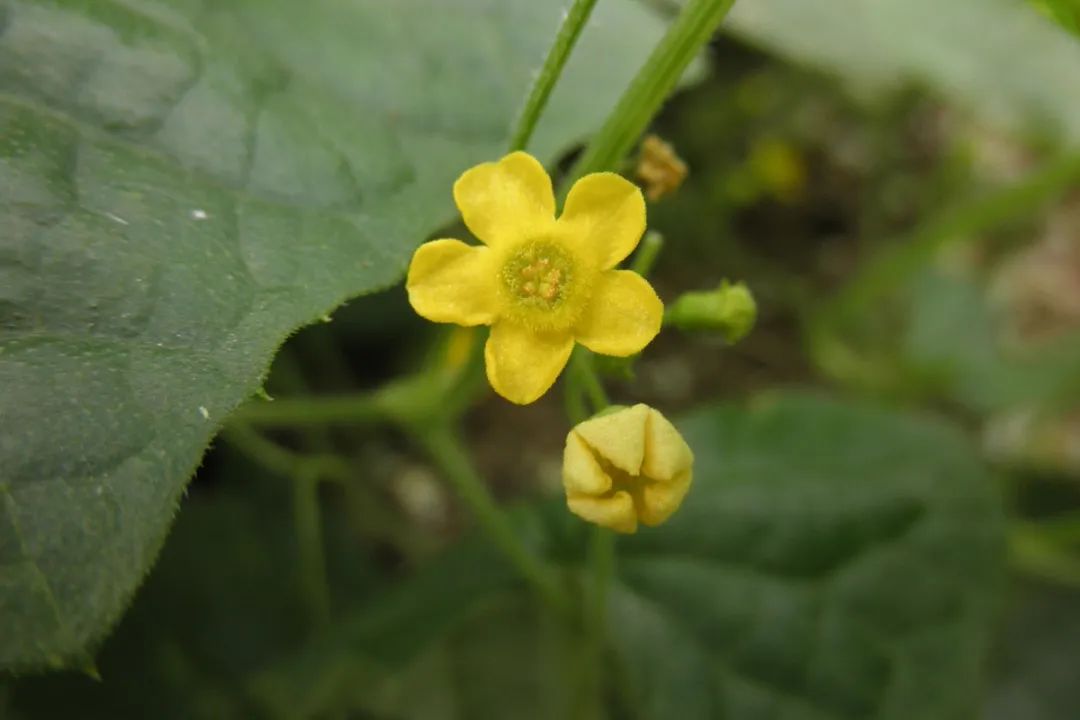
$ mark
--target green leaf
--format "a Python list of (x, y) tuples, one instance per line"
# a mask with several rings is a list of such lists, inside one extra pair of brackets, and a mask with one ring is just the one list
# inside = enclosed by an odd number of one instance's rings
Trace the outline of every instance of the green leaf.
[(1012, 594), (1008, 616), (993, 671), (994, 681), (989, 691), (983, 717), (987, 720), (1062, 720), (1073, 717), (1080, 706), (1080, 690), (1075, 681), (1076, 651), (1080, 644), (1080, 594), (1074, 590), (1034, 583), (1026, 583), (1018, 586)]
[[(608, 678), (624, 686), (616, 695), (646, 718), (970, 718), (979, 700), (983, 661), (1000, 595), (1003, 544), (999, 496), (973, 450), (956, 430), (939, 422), (817, 399), (789, 397), (745, 409), (726, 406), (698, 412), (679, 423), (697, 456), (695, 487), (674, 519), (657, 529), (644, 529), (619, 545), (619, 580), (611, 593), (610, 632), (623, 671)], [(392, 587), (372, 576), (367, 601), (335, 618), (331, 627), (310, 644), (301, 640), (295, 549), (290, 547), (284, 491), (258, 485), (207, 489), (181, 519), (159, 567), (101, 658), (102, 684), (63, 674), (31, 679), (16, 686), (13, 707), (32, 716), (116, 717), (147, 693), (168, 704), (168, 717), (247, 717), (253, 713), (285, 718), (318, 717), (349, 709), (363, 716), (404, 718), (563, 717), (589, 656), (577, 631), (520, 596), (521, 583), (483, 538), (470, 537)], [(516, 527), (573, 577), (582, 568), (587, 527), (558, 500), (514, 513)]]
[(610, 625), (636, 703), (645, 718), (933, 719), (973, 717), (980, 703), (984, 659), (1000, 595), (1003, 547), (1000, 500), (993, 482), (962, 435), (939, 422), (809, 398), (788, 397), (761, 404), (750, 413), (731, 407), (704, 410), (680, 424), (696, 454), (695, 485), (674, 520), (654, 531), (644, 531), (620, 544), (619, 583), (613, 595)]
[[(277, 658), (251, 681), (252, 692), (273, 715), (284, 718), (317, 716), (350, 701), (345, 700), (358, 692), (358, 678), (368, 684), (363, 687), (379, 686), (382, 690), (372, 692), (378, 697), (387, 687), (407, 682), (436, 645), (487, 602), (520, 589), (520, 580), (496, 549), (481, 535), (473, 534), (460, 541), (402, 581), (336, 618), (333, 624), (297, 650)], [(517, 528), (535, 526), (536, 521), (526, 509), (520, 508), (511, 514)], [(538, 534), (534, 527), (529, 536)]]
[[(529, 80), (561, 18), (557, 0), (411, 0), (388, 5), (380, 0), (228, 0), (0, 0), (0, 453), (0, 667), (85, 664), (85, 654), (116, 619), (157, 553), (187, 480), (224, 417), (257, 388), (274, 351), (289, 333), (355, 296), (397, 282), (413, 247), (452, 215), (450, 184), (463, 168), (500, 155)], [(532, 148), (545, 160), (599, 124), (662, 29), (644, 9), (626, 0), (602, 4), (584, 35)]]
[[(312, 620), (303, 599), (300, 560), (292, 519), (292, 489), (287, 480), (267, 476), (237, 456), (218, 451), (213, 460), (215, 472), (227, 482), (195, 485), (153, 570), (128, 611), (95, 658), (99, 682), (73, 673), (51, 673), (20, 678), (13, 686), (13, 708), (32, 718), (65, 717), (99, 720), (145, 714), (132, 708), (154, 708), (155, 719), (178, 720), (201, 718), (228, 720), (256, 717), (251, 700), (244, 695), (244, 680), (270, 657), (291, 649), (304, 640)], [(378, 587), (366, 555), (354, 546), (351, 550), (352, 567), (370, 576), (366, 585)], [(327, 515), (333, 517), (341, 506), (329, 506)]]
[(565, 625), (520, 595), (496, 594), (477, 605), (471, 613), (446, 634), (425, 647), (403, 665), (387, 668), (361, 655), (341, 656), (325, 668), (329, 673), (320, 677), (318, 683), (308, 687), (308, 693), (290, 698), (276, 695), (267, 710), (271, 717), (286, 718), (331, 716), (337, 713), (360, 717), (399, 718), (403, 720), (473, 720), (511, 717), (529, 720), (570, 717), (570, 697), (574, 689), (573, 640), (567, 636)]
[(1074, 33), (1080, 32), (1080, 3), (1075, 0), (1029, 0), (1035, 7), (1056, 21), (1066, 29)]
[(973, 110), (981, 119), (1014, 129), (1051, 134), (1074, 146), (1080, 142), (1080, 93), (1076, 93), (1076, 79), (1080, 74), (1080, 42), (1028, 4), (1017, 0), (758, 0), (736, 4), (727, 26), (749, 41), (832, 73), (867, 91), (916, 80)]
[(571, 697), (573, 690), (573, 664), (566, 629), (560, 622), (521, 597), (494, 597), (451, 633), (447, 638), (415, 660), (403, 673), (391, 678), (384, 678), (372, 688), (342, 699), (347, 707), (354, 710), (362, 709), (377, 717), (393, 717), (405, 720), (430, 720), (437, 717), (452, 720), (494, 720), (509, 717), (531, 720), (571, 717)]

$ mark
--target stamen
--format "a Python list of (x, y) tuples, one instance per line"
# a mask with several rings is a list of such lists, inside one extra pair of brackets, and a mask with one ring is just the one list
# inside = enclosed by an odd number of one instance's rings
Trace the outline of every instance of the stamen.
[(555, 243), (538, 240), (522, 245), (508, 258), (502, 276), (509, 295), (520, 303), (523, 310), (549, 312), (561, 306), (568, 294), (573, 292), (574, 269), (572, 257)]

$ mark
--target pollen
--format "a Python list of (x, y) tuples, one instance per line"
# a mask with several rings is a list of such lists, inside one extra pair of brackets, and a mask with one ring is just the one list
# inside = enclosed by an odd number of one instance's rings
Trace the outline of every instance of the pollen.
[(513, 301), (531, 309), (544, 310), (553, 310), (562, 305), (571, 290), (572, 268), (573, 261), (566, 251), (552, 243), (541, 241), (533, 241), (522, 246), (511, 253), (504, 267), (503, 277), (504, 285)]

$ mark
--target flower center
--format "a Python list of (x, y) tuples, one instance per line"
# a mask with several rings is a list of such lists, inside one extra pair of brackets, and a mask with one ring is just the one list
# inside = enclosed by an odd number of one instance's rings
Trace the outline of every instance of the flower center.
[(599, 497), (609, 498), (621, 491), (625, 491), (630, 494), (634, 504), (635, 511), (639, 513), (644, 505), (644, 489), (655, 481), (643, 475), (634, 475), (619, 468), (598, 453), (593, 454), (603, 471), (612, 481), (612, 487)]
[(502, 276), (503, 284), (514, 302), (526, 308), (553, 311), (565, 302), (575, 281), (574, 261), (566, 251), (553, 243), (545, 241), (532, 241), (517, 249), (509, 258), (503, 267)]

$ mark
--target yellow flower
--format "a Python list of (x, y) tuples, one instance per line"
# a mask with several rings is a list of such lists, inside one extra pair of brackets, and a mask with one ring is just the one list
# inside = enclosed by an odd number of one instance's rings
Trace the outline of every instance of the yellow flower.
[(693, 454), (686, 442), (672, 424), (658, 411), (643, 403), (584, 421), (571, 430), (566, 439), (563, 466), (563, 479), (569, 509), (586, 520), (624, 533), (635, 533), (639, 521), (649, 527), (662, 523), (678, 509), (690, 487), (692, 476)]
[(466, 171), (455, 183), (452, 194), (467, 226), (485, 245), (471, 246), (454, 239), (440, 239), (422, 245), (413, 256), (406, 283), (410, 302), (418, 314), (430, 320), (467, 326), (492, 325), (485, 351), (487, 377), (498, 394), (519, 405), (533, 402), (549, 389), (569, 359), (575, 340), (596, 353), (626, 357), (642, 350), (660, 331), (664, 307), (650, 285), (639, 274), (614, 268), (634, 250), (645, 229), (645, 203), (637, 187), (613, 172), (585, 175), (570, 189), (561, 217), (555, 218), (555, 201), (550, 178), (535, 157), (517, 151), (496, 162), (480, 164)]

